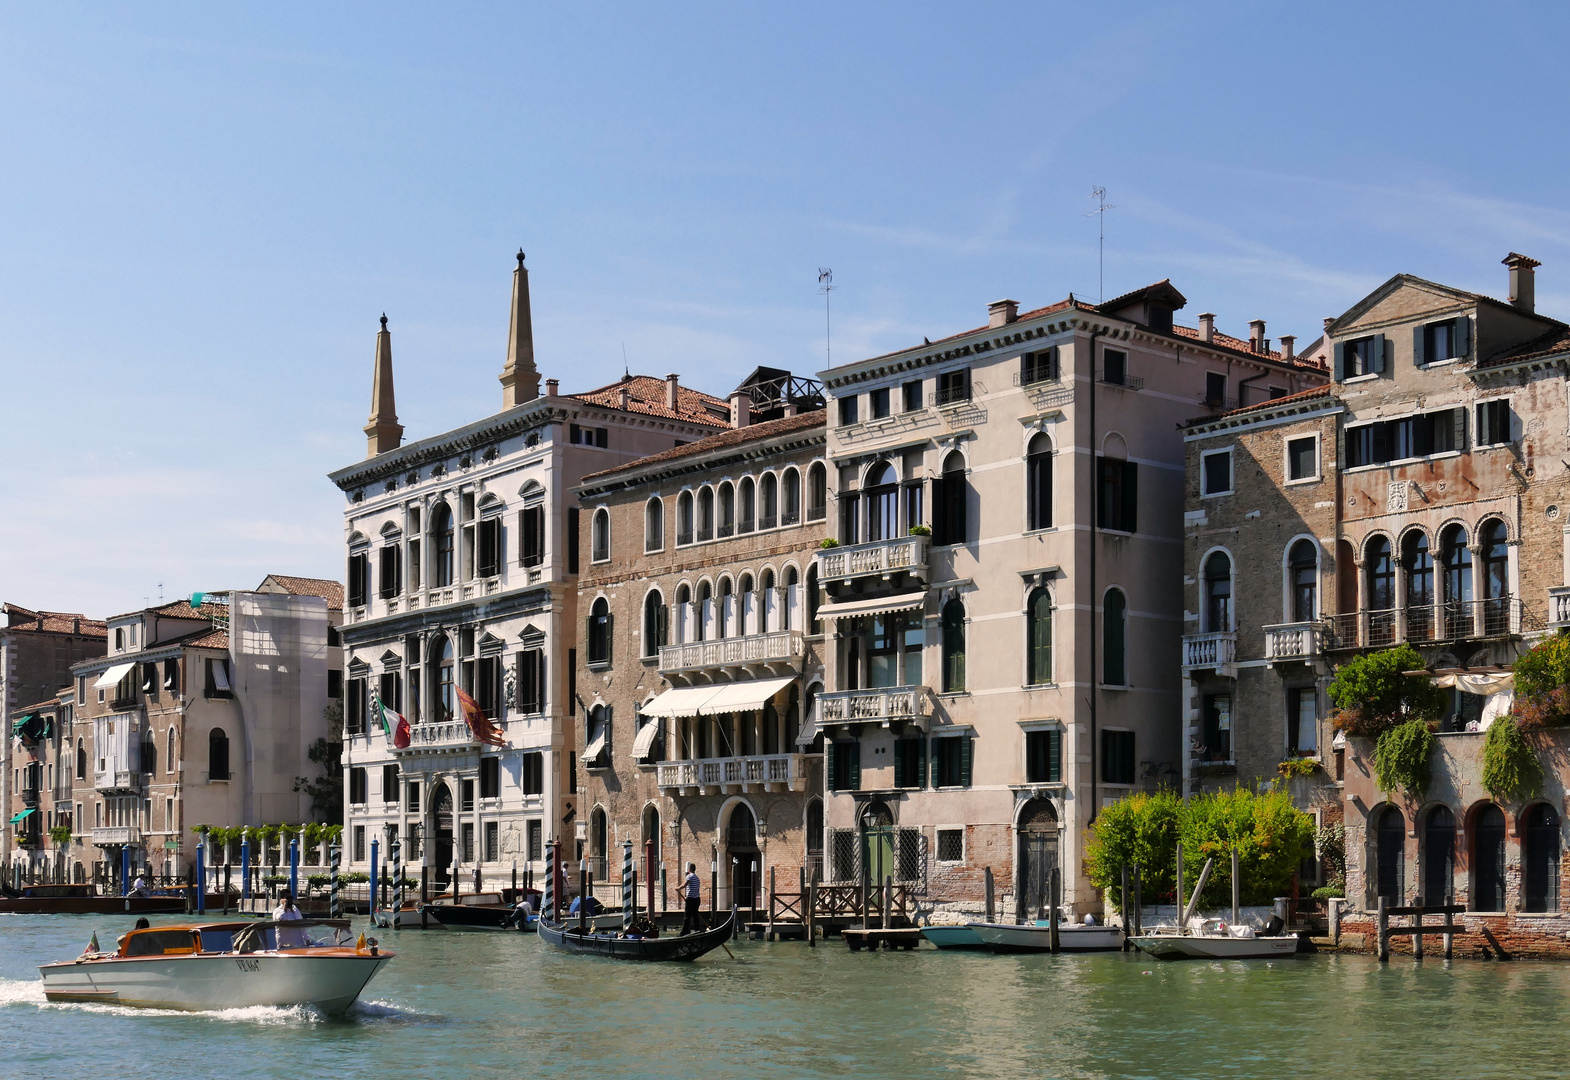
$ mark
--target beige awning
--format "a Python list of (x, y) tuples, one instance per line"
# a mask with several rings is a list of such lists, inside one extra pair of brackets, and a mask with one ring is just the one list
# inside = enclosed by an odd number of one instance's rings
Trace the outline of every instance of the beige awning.
[(674, 688), (663, 693), (640, 709), (641, 716), (659, 718), (683, 718), (699, 716), (699, 706), (719, 693), (723, 686), (704, 685), (699, 686)]
[(583, 760), (585, 764), (597, 761), (605, 751), (606, 737), (603, 732), (594, 737), (585, 749), (583, 756)]
[(926, 596), (925, 591), (916, 591), (883, 598), (868, 599), (822, 604), (817, 611), (817, 618), (822, 619), (831, 619), (866, 616), (904, 611), (924, 607)]
[(758, 711), (781, 690), (795, 681), (795, 676), (786, 677), (736, 682), (720, 686), (717, 694), (699, 705), (699, 715), (707, 716), (725, 713)]
[[(649, 757), (662, 725), (662, 720), (654, 718), (648, 720), (637, 733), (633, 747), (632, 755), (635, 762), (643, 762)], [(642, 716), (649, 717), (646, 712)]]
[(129, 672), (136, 666), (135, 661), (114, 665), (103, 672), (94, 684), (94, 689), (102, 689), (115, 686)]

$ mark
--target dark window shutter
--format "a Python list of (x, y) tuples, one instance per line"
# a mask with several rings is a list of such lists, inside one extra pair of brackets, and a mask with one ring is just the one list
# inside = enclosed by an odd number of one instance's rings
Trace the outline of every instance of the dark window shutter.
[(568, 511), (568, 534), (567, 569), (569, 573), (578, 573), (580, 562), (580, 509), (572, 506)]
[(931, 479), (932, 521), (932, 542), (940, 545), (947, 544), (949, 534), (944, 493), (944, 480), (940, 476)]
[(972, 739), (968, 736), (961, 736), (959, 748), (960, 756), (960, 786), (969, 787), (972, 782)]
[(906, 775), (905, 748), (905, 740), (896, 740), (894, 750), (894, 774), (893, 787), (898, 788), (908, 787), (909, 779)]
[(1047, 782), (1056, 783), (1061, 782), (1062, 778), (1061, 762), (1062, 734), (1061, 730), (1052, 730), (1047, 733), (1048, 752), (1047, 769)]
[(608, 428), (598, 428), (595, 432), (595, 446), (598, 448), (607, 448), (608, 444)]
[(1381, 373), (1386, 370), (1387, 353), (1389, 348), (1389, 339), (1382, 334), (1373, 336), (1371, 347), (1372, 364), (1371, 368), (1372, 372)]
[(1466, 445), (1465, 440), (1466, 410), (1463, 406), (1452, 410), (1452, 420), (1454, 428), (1452, 449), (1459, 451), (1464, 450)]
[(1453, 349), (1454, 355), (1459, 358), (1467, 357), (1471, 350), (1471, 327), (1472, 321), (1469, 316), (1461, 316), (1456, 319), (1454, 332), (1455, 342)]
[(1345, 343), (1336, 342), (1333, 347), (1333, 376), (1335, 381), (1343, 381), (1345, 377), (1345, 354), (1346, 350)]
[(669, 642), (669, 631), (670, 609), (668, 605), (660, 604), (657, 610), (656, 646), (666, 646)]
[(834, 742), (826, 739), (824, 746), (826, 788), (831, 791), (839, 790), (838, 780), (835, 770), (835, 759), (836, 751)]
[(849, 765), (848, 790), (860, 790), (861, 772), (860, 753), (861, 745), (859, 739), (849, 744), (848, 751)]
[(1427, 327), (1421, 325), (1413, 328), (1413, 349), (1414, 365), (1421, 367), (1426, 363), (1425, 351)]
[(1137, 532), (1137, 464), (1132, 461), (1125, 461), (1123, 465), (1122, 506), (1122, 520), (1120, 524), (1122, 529), (1129, 532)]
[(916, 757), (917, 775), (913, 786), (924, 789), (927, 785), (928, 759), (928, 743), (926, 737), (921, 737), (918, 741), (918, 749)]

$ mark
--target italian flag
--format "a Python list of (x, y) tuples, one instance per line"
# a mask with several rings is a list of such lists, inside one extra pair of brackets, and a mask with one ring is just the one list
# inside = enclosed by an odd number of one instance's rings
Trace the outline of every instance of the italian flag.
[(405, 717), (385, 705), (380, 698), (378, 690), (373, 697), (373, 705), (388, 738), (392, 741), (395, 748), (404, 749), (410, 745), (411, 735), (410, 725)]

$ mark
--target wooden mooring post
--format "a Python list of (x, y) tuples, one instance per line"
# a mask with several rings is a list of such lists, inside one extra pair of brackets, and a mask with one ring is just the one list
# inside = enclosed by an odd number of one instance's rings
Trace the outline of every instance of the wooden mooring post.
[(1423, 935), (1421, 931), (1423, 916), (1423, 898), (1419, 895), (1414, 898), (1413, 926), (1419, 930), (1413, 936), (1413, 954), (1415, 960), (1422, 960), (1424, 955), (1423, 940)]
[[(1453, 912), (1447, 909), (1454, 903), (1454, 897), (1450, 896), (1447, 901), (1443, 924), (1447, 931), (1451, 930), (1454, 924)], [(1453, 934), (1448, 932), (1444, 936), (1444, 958), (1448, 960), (1452, 959), (1453, 947)]]
[(985, 918), (986, 923), (995, 923), (994, 880), (992, 869), (988, 866), (984, 868)]
[(1059, 868), (1055, 866), (1050, 870), (1048, 890), (1049, 920), (1049, 938), (1050, 954), (1057, 955), (1060, 951), (1059, 913), (1061, 880)]
[(807, 890), (805, 920), (809, 947), (816, 947), (816, 905), (819, 875), (819, 871), (815, 868)]
[(1378, 899), (1376, 922), (1377, 942), (1376, 947), (1378, 961), (1382, 963), (1389, 961), (1389, 928), (1388, 899), (1382, 895)]
[(1130, 879), (1128, 866), (1126, 862), (1121, 864), (1121, 888), (1119, 902), (1121, 913), (1123, 939), (1121, 947), (1122, 951), (1128, 951), (1130, 947), (1128, 939), (1130, 929), (1129, 910), (1129, 885)]
[(1133, 919), (1134, 933), (1137, 937), (1142, 934), (1142, 883), (1140, 866), (1136, 864), (1133, 869)]
[(428, 928), (428, 914), (425, 908), (428, 902), (429, 880), (429, 865), (422, 865), (421, 870), (420, 901), (420, 925), (422, 930)]

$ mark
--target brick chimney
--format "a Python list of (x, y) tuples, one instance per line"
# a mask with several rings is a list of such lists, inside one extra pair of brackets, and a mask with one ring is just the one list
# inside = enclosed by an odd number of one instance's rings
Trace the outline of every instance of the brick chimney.
[(679, 376), (676, 372), (666, 375), (666, 399), (667, 407), (674, 411), (678, 406)]
[(1214, 325), (1215, 315), (1211, 313), (1203, 313), (1198, 316), (1199, 320), (1199, 335), (1201, 340), (1207, 343), (1214, 342)]
[(751, 400), (750, 395), (745, 389), (739, 389), (730, 394), (731, 424), (733, 428), (745, 428), (751, 424)]
[(988, 328), (998, 328), (1017, 321), (1018, 311), (1018, 302), (1010, 299), (1005, 299), (989, 303), (988, 307), (989, 321)]
[(546, 390), (547, 397), (555, 397), (559, 395), (559, 380), (553, 378), (545, 380)]
[(1283, 335), (1281, 339), (1283, 358), (1287, 360), (1295, 359), (1295, 335)]
[(628, 411), (630, 404), (630, 390), (625, 384), (618, 390), (618, 408), (622, 411)]
[(1540, 265), (1538, 261), (1511, 251), (1502, 262), (1509, 270), (1509, 302), (1514, 306), (1528, 313), (1535, 313), (1535, 268)]
[(1260, 318), (1249, 322), (1250, 332), (1250, 350), (1255, 353), (1263, 353), (1267, 351), (1265, 335), (1266, 322)]

